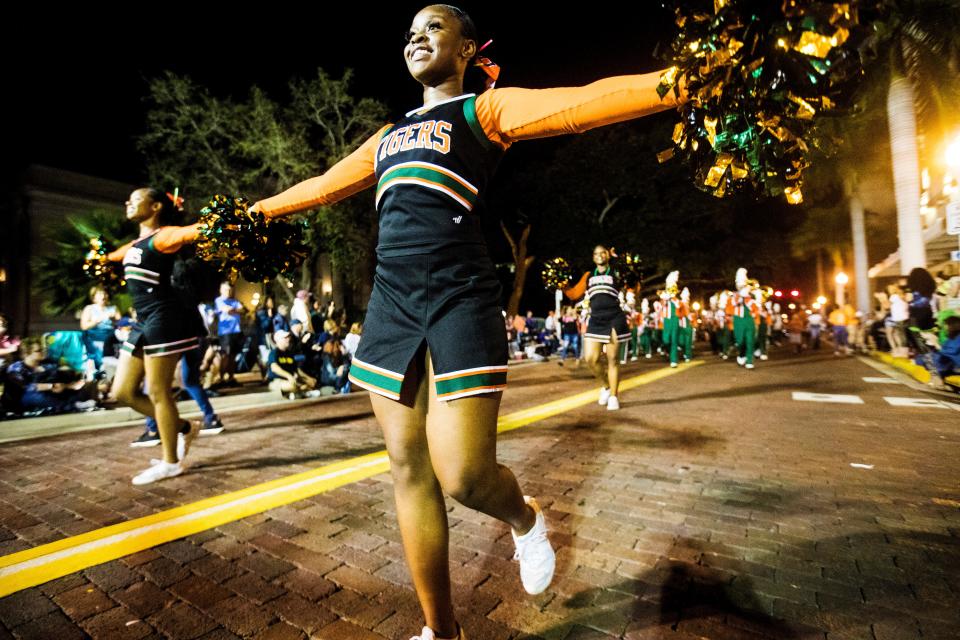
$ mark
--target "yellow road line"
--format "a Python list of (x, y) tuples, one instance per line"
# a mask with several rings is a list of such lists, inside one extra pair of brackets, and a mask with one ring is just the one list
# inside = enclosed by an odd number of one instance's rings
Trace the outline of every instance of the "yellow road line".
[[(389, 471), (387, 452), (383, 451), (347, 460), (178, 507), (0, 557), (0, 597), (103, 563), (174, 540), (291, 503)], [(597, 389), (591, 390), (503, 416), (498, 421), (498, 431), (510, 431), (596, 401)], [(623, 381), (619, 388), (624, 391), (662, 379), (703, 362), (699, 361), (676, 369), (660, 369)]]

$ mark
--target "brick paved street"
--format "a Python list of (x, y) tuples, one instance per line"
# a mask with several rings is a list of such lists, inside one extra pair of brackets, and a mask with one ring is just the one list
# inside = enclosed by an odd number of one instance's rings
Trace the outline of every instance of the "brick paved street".
[[(452, 574), (461, 622), (472, 640), (525, 639), (726, 639), (794, 638), (894, 640), (960, 637), (960, 414), (956, 406), (898, 407), (883, 398), (932, 398), (905, 385), (868, 383), (863, 378), (885, 375), (855, 358), (777, 353), (750, 372), (717, 360), (625, 392), (620, 413), (589, 405), (500, 436), (500, 457), (546, 509), (558, 561), (557, 578), (545, 594), (529, 597), (521, 589), (507, 527), (450, 502)], [(389, 476), (384, 474), (94, 567), (0, 599), (0, 639), (258, 639), (407, 640), (423, 623), (403, 562)], [(88, 432), (0, 446), (0, 556), (384, 448), (364, 393), (353, 397), (295, 403), (231, 414), (227, 434), (197, 442), (190, 474), (154, 485), (135, 487), (128, 481), (159, 449), (130, 449), (133, 430)], [(503, 413), (530, 407), (593, 387), (587, 372), (546, 363), (512, 368)], [(664, 366), (657, 360), (628, 365), (624, 378)], [(854, 395), (863, 403), (829, 402), (823, 394)], [(812, 392), (819, 401), (794, 400), (792, 392)]]

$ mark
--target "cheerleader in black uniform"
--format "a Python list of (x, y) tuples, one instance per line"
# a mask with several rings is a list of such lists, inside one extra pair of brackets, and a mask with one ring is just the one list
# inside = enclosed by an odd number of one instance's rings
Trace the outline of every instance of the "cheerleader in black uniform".
[(500, 306), (500, 287), (481, 232), (478, 213), (485, 190), (502, 153), (515, 141), (581, 131), (671, 108), (673, 100), (660, 101), (656, 91), (660, 73), (605, 79), (585, 87), (538, 90), (491, 89), (478, 96), (463, 91), (466, 68), (479, 64), (489, 72), (492, 64), (478, 57), (477, 31), (467, 14), (448, 5), (432, 5), (415, 15), (403, 54), (410, 74), (423, 86), (424, 105), (383, 129), (327, 171), (253, 207), (270, 218), (328, 205), (375, 185), (379, 215), (378, 262), (362, 338), (351, 366), (350, 381), (370, 391), (374, 411), (383, 431), (391, 463), (399, 523), (406, 557), (427, 623), (418, 639), (465, 638), (454, 617), (449, 576), (447, 517), (443, 494), (512, 526), (523, 587), (532, 594), (544, 591), (552, 579), (555, 563), (542, 512), (534, 499), (525, 498), (513, 473), (496, 461), (497, 414), (506, 380), (507, 348)]
[[(157, 189), (142, 188), (134, 191), (126, 203), (126, 217), (140, 224), (140, 237), (111, 253), (108, 259), (123, 262), (124, 277), (137, 314), (138, 324), (122, 346), (113, 391), (118, 401), (157, 421), (164, 457), (133, 478), (133, 484), (141, 485), (180, 475), (184, 470), (183, 459), (199, 430), (199, 424), (180, 419), (172, 392), (174, 373), (183, 353), (198, 348), (203, 327), (198, 313), (181, 302), (170, 281), (177, 250), (196, 239), (198, 225), (183, 227), (169, 225), (179, 215), (171, 196)], [(148, 396), (141, 392), (145, 377)]]
[[(587, 328), (584, 334), (584, 359), (602, 386), (598, 401), (601, 406), (606, 406), (608, 410), (619, 410), (620, 406), (618, 401), (620, 350), (631, 337), (626, 315), (622, 307), (620, 276), (610, 264), (610, 252), (604, 245), (596, 245), (592, 257), (597, 267), (591, 272), (585, 273), (577, 285), (565, 291), (566, 295), (574, 300), (586, 295), (589, 312)], [(601, 354), (606, 350), (606, 363), (601, 362)]]

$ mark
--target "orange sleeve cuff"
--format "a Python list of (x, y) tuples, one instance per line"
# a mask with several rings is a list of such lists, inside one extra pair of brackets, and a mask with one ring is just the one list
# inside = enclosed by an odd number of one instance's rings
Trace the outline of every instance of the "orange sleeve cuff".
[(672, 91), (661, 100), (656, 91), (662, 71), (638, 75), (610, 77), (582, 87), (539, 89), (506, 88), (489, 90), (478, 97), (476, 103), (478, 120), (490, 139), (505, 149), (514, 141), (581, 132), (601, 126), (641, 117), (676, 107), (678, 102)]
[(320, 206), (333, 204), (372, 186), (376, 183), (374, 160), (378, 143), (384, 133), (392, 125), (386, 125), (370, 138), (359, 148), (338, 162), (322, 175), (304, 181), (277, 195), (258, 202), (254, 205), (253, 210), (262, 212), (267, 218), (279, 217)]
[(171, 226), (161, 228), (153, 238), (153, 247), (161, 253), (173, 253), (179, 250), (182, 246), (193, 243), (199, 235), (200, 222), (195, 224), (183, 227)]

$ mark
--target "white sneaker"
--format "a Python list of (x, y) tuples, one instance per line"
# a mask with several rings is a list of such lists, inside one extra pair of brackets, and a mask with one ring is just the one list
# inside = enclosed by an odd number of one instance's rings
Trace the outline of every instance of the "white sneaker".
[(645, 357), (647, 359), (651, 359), (652, 357), (652, 355), (650, 354), (646, 354)]
[(631, 357), (631, 363), (632, 361), (636, 361), (638, 360), (638, 356), (635, 355)]
[(189, 450), (193, 442), (199, 434), (200, 430), (200, 424), (189, 420), (189, 429), (186, 433), (182, 432), (178, 432), (177, 441), (177, 452), (178, 460), (182, 463)]
[(739, 366), (743, 366), (746, 362), (746, 358), (744, 357), (737, 357), (737, 363)]
[(760, 358), (763, 361), (767, 361), (768, 359), (768, 355), (766, 354), (762, 354), (761, 353)]
[(670, 365), (671, 368), (676, 368), (678, 367), (678, 363), (674, 362), (671, 362)]
[(183, 473), (183, 467), (179, 462), (175, 463), (169, 463), (162, 461), (158, 464), (152, 465), (147, 469), (136, 476), (132, 480), (133, 485), (144, 485), (168, 478), (175, 477)]
[(543, 514), (537, 502), (532, 497), (524, 496), (525, 502), (535, 511), (536, 517), (534, 526), (524, 535), (519, 536), (511, 529), (511, 533), (516, 546), (514, 560), (519, 560), (521, 581), (525, 590), (530, 594), (535, 595), (543, 592), (549, 585), (553, 578), (555, 567), (555, 553), (547, 537), (547, 531)]
[(600, 391), (598, 402), (599, 405), (604, 406), (607, 404), (609, 399), (611, 395), (611, 392), (609, 388), (603, 387)]
[[(412, 640), (444, 640), (437, 637), (434, 631), (425, 625), (420, 634), (409, 639)], [(466, 637), (463, 631), (462, 627), (460, 627), (458, 635), (450, 640), (466, 640)]]
[(607, 410), (611, 411), (615, 411), (620, 409), (620, 404), (616, 396), (611, 396), (607, 403)]
[(750, 363), (747, 363), (745, 366), (746, 369), (754, 369), (754, 364)]

